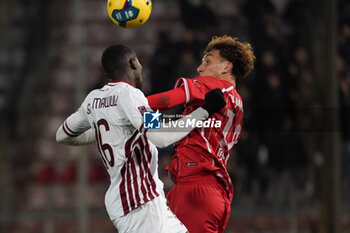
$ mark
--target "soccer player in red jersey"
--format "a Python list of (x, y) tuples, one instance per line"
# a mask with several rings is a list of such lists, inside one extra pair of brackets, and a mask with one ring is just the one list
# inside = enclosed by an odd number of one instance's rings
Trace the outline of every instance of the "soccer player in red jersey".
[(200, 76), (192, 79), (182, 78), (178, 79), (173, 90), (149, 96), (148, 97), (149, 104), (152, 109), (164, 109), (185, 103), (184, 115), (188, 114), (199, 106), (203, 104), (205, 93), (215, 88), (220, 88), (224, 95), (227, 105), (222, 109), (211, 116), (212, 121), (222, 123), (218, 125), (209, 124), (211, 127), (196, 128), (186, 137), (174, 145), (174, 152), (171, 166), (167, 168), (171, 171), (175, 185), (167, 195), (168, 202), (171, 209), (191, 233), (222, 233), (227, 225), (233, 193), (233, 186), (229, 175), (226, 169), (226, 164), (232, 148), (237, 142), (241, 134), (243, 117), (243, 107), (241, 98), (236, 89), (236, 81), (246, 76), (254, 67), (255, 57), (250, 44), (239, 42), (237, 38), (224, 36), (212, 38), (204, 52), (204, 56), (200, 65), (197, 69)]

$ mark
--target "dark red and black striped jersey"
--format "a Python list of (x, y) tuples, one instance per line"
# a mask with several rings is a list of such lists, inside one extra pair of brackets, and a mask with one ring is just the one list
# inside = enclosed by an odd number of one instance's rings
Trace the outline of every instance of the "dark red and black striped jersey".
[(130, 84), (125, 82), (110, 82), (102, 88), (90, 92), (79, 109), (66, 120), (63, 125), (64, 131), (70, 136), (77, 136), (89, 128), (93, 128), (95, 133), (97, 145), (102, 161), (106, 168), (110, 176), (110, 185), (105, 197), (105, 203), (107, 211), (111, 219), (115, 219), (128, 213), (134, 209), (151, 200), (163, 193), (163, 184), (158, 177), (158, 152), (155, 146), (141, 132), (143, 121), (143, 112), (151, 109), (149, 108), (147, 99), (141, 91)]

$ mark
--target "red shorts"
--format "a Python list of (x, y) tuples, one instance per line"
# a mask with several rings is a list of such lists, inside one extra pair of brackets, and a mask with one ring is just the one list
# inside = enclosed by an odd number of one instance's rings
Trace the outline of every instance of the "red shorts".
[(220, 184), (214, 176), (208, 176), (200, 177), (196, 177), (186, 178), (186, 180), (178, 180), (175, 186), (170, 191), (167, 196), (170, 208), (182, 223), (186, 226), (190, 233), (223, 233), (227, 224), (230, 212), (230, 201), (225, 192), (224, 186)]

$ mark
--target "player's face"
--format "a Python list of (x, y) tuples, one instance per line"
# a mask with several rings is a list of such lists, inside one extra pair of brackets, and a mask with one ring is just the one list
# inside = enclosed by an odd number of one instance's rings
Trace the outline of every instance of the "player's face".
[(204, 55), (204, 56), (200, 65), (197, 69), (197, 73), (198, 72), (200, 76), (210, 76), (218, 78), (223, 74), (227, 73), (227, 66), (229, 62), (225, 59), (221, 57), (218, 50), (213, 50)]

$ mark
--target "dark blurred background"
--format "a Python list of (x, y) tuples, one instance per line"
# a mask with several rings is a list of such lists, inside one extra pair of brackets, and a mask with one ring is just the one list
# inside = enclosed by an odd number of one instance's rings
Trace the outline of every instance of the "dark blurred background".
[[(29, 233), (103, 233), (116, 232), (108, 218), (104, 205), (104, 195), (110, 182), (94, 145), (82, 148), (71, 147), (55, 144), (55, 133), (62, 121), (79, 107), (87, 92), (106, 83), (100, 63), (101, 52), (110, 44), (121, 43), (129, 45), (136, 51), (143, 66), (144, 85), (143, 90), (147, 95), (171, 89), (178, 77), (195, 77), (204, 47), (213, 35), (230, 35), (252, 44), (257, 58), (255, 71), (236, 85), (244, 101), (244, 131), (228, 162), (228, 168), (234, 182), (235, 192), (230, 219), (225, 233), (350, 233), (350, 0), (312, 0), (153, 0), (152, 15), (146, 24), (136, 29), (125, 29), (115, 26), (107, 16), (106, 1), (96, 0), (1, 0), (0, 5), (0, 187), (0, 232)], [(159, 172), (167, 193), (172, 185), (163, 167), (170, 164), (171, 148), (160, 150)]]

